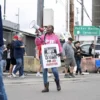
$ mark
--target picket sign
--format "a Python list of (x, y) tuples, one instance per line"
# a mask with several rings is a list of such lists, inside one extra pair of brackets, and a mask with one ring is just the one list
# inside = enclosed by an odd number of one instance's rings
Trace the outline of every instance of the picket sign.
[(42, 45), (42, 52), (43, 66), (45, 68), (49, 68), (60, 67), (61, 65), (61, 60), (59, 56), (56, 55), (59, 54), (59, 49), (58, 44), (48, 44), (46, 45)]

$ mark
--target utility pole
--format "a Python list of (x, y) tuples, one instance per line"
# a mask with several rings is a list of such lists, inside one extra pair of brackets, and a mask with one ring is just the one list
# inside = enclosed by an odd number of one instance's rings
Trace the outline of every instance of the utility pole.
[(6, 17), (6, 0), (4, 0), (4, 15), (3, 16), (5, 21)]
[(43, 27), (43, 17), (44, 5), (44, 0), (38, 0), (37, 5), (37, 24), (41, 27)]
[(74, 0), (70, 0), (70, 33), (73, 39), (74, 39)]
[(76, 8), (77, 14), (77, 18), (76, 25), (79, 26), (78, 16), (79, 12), (79, 8), (78, 7)]
[[(78, 7), (76, 8), (77, 14), (77, 18), (76, 25), (79, 26), (78, 16), (79, 12), (79, 8)], [(78, 38), (79, 41), (79, 35), (77, 36)]]
[(81, 0), (81, 5), (82, 3), (81, 8), (81, 25), (85, 24), (84, 23), (84, 0)]
[(74, 0), (66, 0), (66, 31), (71, 34), (71, 35), (74, 40), (74, 33), (73, 35), (74, 25)]
[(17, 28), (18, 34), (20, 29), (20, 24), (19, 20), (20, 16), (20, 9), (18, 7), (18, 13), (16, 14), (17, 18)]
[(65, 7), (66, 11), (65, 9), (66, 13), (66, 30), (69, 34), (70, 30), (70, 0), (66, 0), (66, 9)]
[(18, 31), (20, 28), (19, 18), (20, 16), (20, 9), (18, 7)]
[(58, 0), (56, 0), (56, 3), (58, 3)]

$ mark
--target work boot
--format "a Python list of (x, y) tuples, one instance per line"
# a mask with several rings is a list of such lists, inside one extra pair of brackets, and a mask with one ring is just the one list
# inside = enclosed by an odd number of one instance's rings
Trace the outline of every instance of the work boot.
[(72, 78), (76, 78), (75, 77), (73, 73), (70, 73), (70, 75)]
[(60, 91), (61, 90), (60, 81), (55, 79), (56, 87), (57, 85), (57, 90)]
[(68, 74), (66, 74), (65, 73), (64, 78), (70, 78), (72, 77)]
[(42, 90), (42, 93), (49, 92), (49, 82), (45, 84), (44, 85), (44, 90)]

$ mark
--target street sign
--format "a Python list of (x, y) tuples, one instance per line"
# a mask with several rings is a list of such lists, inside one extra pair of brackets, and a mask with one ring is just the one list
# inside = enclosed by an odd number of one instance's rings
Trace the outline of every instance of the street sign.
[(75, 35), (78, 36), (76, 35), (87, 36), (100, 36), (100, 28), (95, 26), (75, 26), (74, 29), (74, 35)]

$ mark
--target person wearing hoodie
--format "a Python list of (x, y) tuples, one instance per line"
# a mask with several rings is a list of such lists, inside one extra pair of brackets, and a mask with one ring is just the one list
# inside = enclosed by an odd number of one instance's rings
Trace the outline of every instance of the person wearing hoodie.
[(14, 57), (14, 42), (18, 40), (18, 36), (16, 34), (13, 38), (12, 42), (11, 43), (10, 52), (11, 62), (9, 72), (9, 76), (7, 77), (12, 77), (12, 72), (15, 65), (16, 67), (16, 59)]
[[(35, 40), (36, 44), (41, 43), (39, 44), (43, 45), (46, 44), (44, 45), (53, 44), (58, 44), (60, 54), (58, 55), (59, 57), (62, 51), (62, 48), (60, 42), (60, 40), (59, 40), (57, 35), (54, 34), (54, 27), (52, 25), (48, 25), (50, 26), (47, 26), (47, 32), (44, 34), (39, 37), (41, 38), (36, 38), (36, 42)], [(44, 69), (42, 56), (43, 56), (40, 51), (40, 62), (42, 66), (43, 70), (43, 74), (44, 88), (42, 91), (43, 93), (48, 92), (49, 92), (49, 87), (48, 76), (47, 75), (48, 69)], [(58, 91), (62, 90), (61, 89), (59, 75), (57, 68), (53, 67), (55, 68), (52, 68), (52, 71), (54, 75), (57, 88)]]
[[(41, 52), (40, 47), (41, 47), (41, 43), (38, 43), (37, 45), (36, 41), (37, 37), (35, 40), (36, 47), (35, 51), (36, 49), (36, 56), (37, 60), (41, 61), (40, 60), (40, 58), (39, 60)], [(40, 73), (42, 68), (41, 65), (40, 66), (37, 71), (36, 75), (37, 77), (41, 77), (44, 76)], [(41, 32), (38, 30), (37, 29), (35, 33), (39, 34)], [(51, 77), (51, 75), (48, 71), (48, 77)]]

